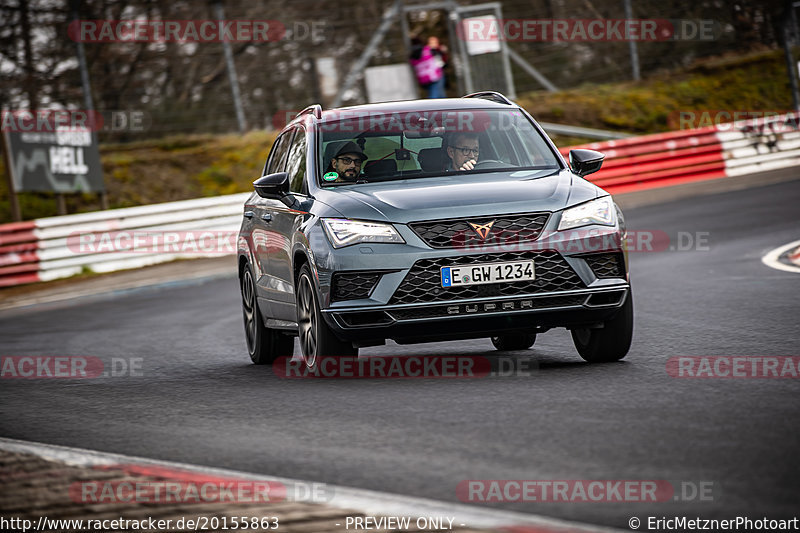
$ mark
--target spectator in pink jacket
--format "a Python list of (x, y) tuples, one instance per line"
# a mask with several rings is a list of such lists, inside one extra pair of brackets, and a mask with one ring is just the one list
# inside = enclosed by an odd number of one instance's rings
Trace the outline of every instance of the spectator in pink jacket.
[(443, 68), (446, 62), (442, 47), (440, 47), (438, 38), (434, 36), (429, 37), (427, 45), (423, 45), (421, 40), (417, 37), (412, 39), (412, 50), (410, 58), (410, 62), (415, 72), (417, 80), (423, 89), (428, 92), (428, 98), (445, 98), (445, 76)]

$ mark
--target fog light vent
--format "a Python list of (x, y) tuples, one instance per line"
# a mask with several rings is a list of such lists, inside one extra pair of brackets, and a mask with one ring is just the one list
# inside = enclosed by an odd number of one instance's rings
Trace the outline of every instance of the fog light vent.
[(625, 295), (625, 291), (614, 291), (612, 292), (603, 292), (592, 294), (586, 303), (586, 305), (591, 307), (612, 306), (620, 305), (624, 299)]
[(386, 313), (382, 311), (373, 311), (371, 312), (362, 312), (338, 313), (337, 316), (347, 327), (359, 327), (385, 325), (392, 323), (393, 319)]

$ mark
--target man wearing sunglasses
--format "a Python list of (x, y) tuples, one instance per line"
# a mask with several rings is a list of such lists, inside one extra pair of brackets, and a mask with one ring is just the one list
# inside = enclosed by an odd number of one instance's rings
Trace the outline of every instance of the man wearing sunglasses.
[(450, 139), (450, 142), (447, 147), (447, 154), (451, 161), (451, 165), (448, 171), (460, 171), (473, 170), (479, 156), (479, 142), (477, 134), (469, 133), (459, 133)]
[[(350, 141), (344, 144), (336, 153), (330, 162), (330, 169), (339, 176), (334, 178), (336, 182), (348, 181), (349, 182), (356, 182), (361, 173), (361, 169), (364, 161), (368, 159), (366, 155), (355, 142)], [(326, 173), (323, 177), (326, 181), (331, 181)]]

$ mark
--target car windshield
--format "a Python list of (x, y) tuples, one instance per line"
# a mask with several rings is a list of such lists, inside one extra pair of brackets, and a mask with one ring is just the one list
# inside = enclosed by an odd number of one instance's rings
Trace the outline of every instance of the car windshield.
[(461, 173), (503, 172), (533, 169), (560, 169), (560, 163), (544, 137), (536, 130), (530, 120), (518, 109), (474, 109), (419, 112), (366, 112), (342, 110), (329, 112), (320, 126), (321, 137), (320, 164), (321, 174), (319, 182), (322, 186), (329, 186), (413, 178), (423, 178)]

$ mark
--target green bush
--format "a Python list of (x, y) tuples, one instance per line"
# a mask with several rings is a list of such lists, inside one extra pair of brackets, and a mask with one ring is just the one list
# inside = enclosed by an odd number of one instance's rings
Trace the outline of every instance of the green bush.
[(721, 58), (699, 63), (682, 72), (665, 74), (637, 82), (601, 85), (587, 85), (574, 89), (552, 93), (538, 91), (522, 95), (516, 100), (539, 120), (632, 133), (652, 133), (672, 130), (678, 128), (678, 111), (730, 110), (749, 111), (780, 111), (792, 109), (792, 102), (783, 54), (778, 51), (755, 53), (744, 57)]

